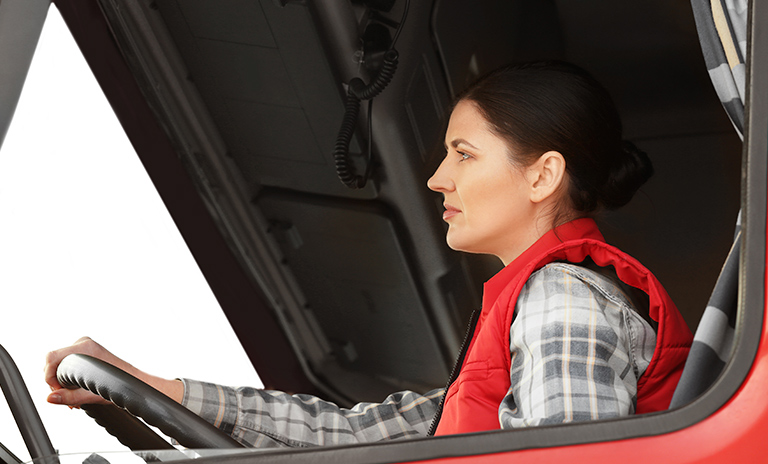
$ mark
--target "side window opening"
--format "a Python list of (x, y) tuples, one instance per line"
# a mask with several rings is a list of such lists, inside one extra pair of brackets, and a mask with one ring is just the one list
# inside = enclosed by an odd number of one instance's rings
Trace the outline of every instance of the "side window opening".
[[(687, 404), (708, 388), (722, 371), (732, 352), (738, 305), (737, 293), (738, 289), (739, 257), (741, 249), (741, 212), (735, 226), (734, 243), (721, 271), (698, 327), (697, 334), (682, 378), (669, 408), (674, 408)], [(739, 136), (743, 139), (744, 127), (744, 107), (746, 80), (747, 16), (747, 1), (729, 3), (693, 1), (692, 6), (699, 36), (708, 71), (721, 102)]]

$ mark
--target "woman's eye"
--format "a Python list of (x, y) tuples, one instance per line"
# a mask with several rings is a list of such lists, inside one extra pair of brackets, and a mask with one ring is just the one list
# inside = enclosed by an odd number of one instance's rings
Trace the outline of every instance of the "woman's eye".
[(464, 161), (467, 160), (471, 158), (471, 156), (465, 153), (459, 152), (460, 157), (461, 157), (460, 161)]

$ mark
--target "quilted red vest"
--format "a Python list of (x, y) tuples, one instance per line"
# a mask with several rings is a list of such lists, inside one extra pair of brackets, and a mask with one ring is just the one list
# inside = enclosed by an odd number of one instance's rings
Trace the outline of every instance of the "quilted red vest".
[(441, 415), (435, 435), (443, 435), (499, 429), (498, 408), (510, 385), (509, 371), (511, 363), (510, 347), (510, 331), (517, 299), (523, 286), (533, 272), (554, 261), (562, 261), (578, 264), (588, 256), (599, 266), (613, 265), (620, 280), (648, 294), (650, 303), (650, 317), (658, 323), (656, 347), (650, 364), (638, 381), (637, 414), (667, 409), (681, 374), (692, 340), (692, 334), (672, 301), (658, 280), (635, 259), (606, 243), (593, 220), (585, 218), (567, 223), (546, 234), (516, 259), (485, 284), (482, 309), (458, 376), (447, 391)]

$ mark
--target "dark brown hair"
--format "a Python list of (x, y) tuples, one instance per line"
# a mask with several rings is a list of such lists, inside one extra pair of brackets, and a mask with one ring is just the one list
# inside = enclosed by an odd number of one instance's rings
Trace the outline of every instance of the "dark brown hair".
[(547, 151), (557, 151), (564, 157), (569, 180), (570, 207), (580, 216), (588, 216), (599, 210), (619, 208), (629, 202), (636, 192), (653, 174), (653, 167), (647, 155), (632, 144), (622, 140), (622, 126), (618, 112), (608, 92), (586, 71), (572, 64), (556, 61), (547, 61), (508, 66), (496, 70), (481, 78), (458, 96), (457, 101), (469, 101), (474, 103), (496, 134), (508, 142), (512, 164), (519, 167), (528, 167)]

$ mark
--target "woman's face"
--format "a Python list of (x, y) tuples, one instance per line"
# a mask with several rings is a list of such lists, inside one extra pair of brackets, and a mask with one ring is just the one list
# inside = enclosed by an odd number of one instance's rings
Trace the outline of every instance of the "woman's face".
[(475, 253), (493, 254), (501, 258), (505, 266), (537, 240), (540, 235), (536, 229), (536, 204), (531, 201), (529, 176), (526, 168), (513, 167), (508, 158), (508, 148), (505, 141), (491, 132), (484, 118), (472, 102), (460, 101), (451, 116), (445, 139), (446, 156), (427, 184), (430, 189), (443, 194), (445, 210), (443, 218), (449, 225), (446, 240), (452, 249)]

